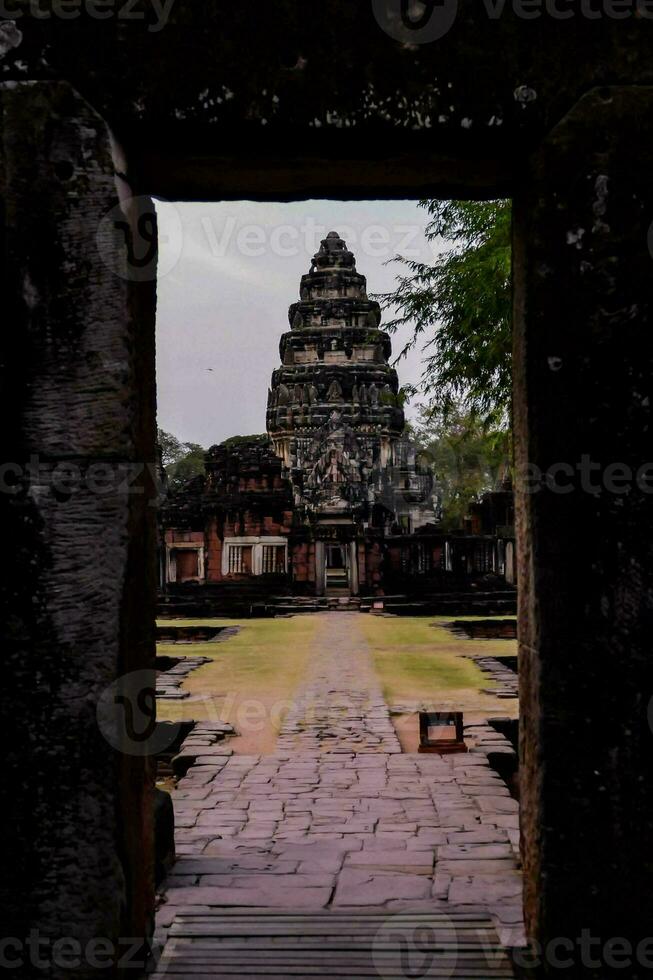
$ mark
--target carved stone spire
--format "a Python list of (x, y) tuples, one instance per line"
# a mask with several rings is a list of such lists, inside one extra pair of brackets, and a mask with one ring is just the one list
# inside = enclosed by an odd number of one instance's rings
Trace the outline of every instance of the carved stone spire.
[[(281, 367), (273, 373), (272, 386), (281, 396), (272, 399), (267, 416), (267, 426), (272, 442), (295, 486), (296, 497), (308, 507), (320, 505), (319, 479), (328, 480), (328, 473), (361, 473), (356, 460), (370, 459), (369, 478), (391, 458), (391, 447), (404, 430), (404, 413), (397, 399), (398, 384), (396, 372), (389, 364), (391, 345), (389, 336), (378, 328), (382, 316), (377, 302), (368, 299), (366, 278), (357, 271), (354, 255), (337, 232), (331, 230), (312, 259), (310, 271), (300, 279), (300, 300), (289, 307), (289, 329), (280, 340)], [(353, 507), (358, 498), (368, 503), (370, 490), (357, 479), (350, 486), (339, 486), (338, 494)], [(291, 407), (285, 393), (298, 390), (309, 391), (310, 413), (297, 414)], [(340, 442), (333, 444), (329, 422), (337, 403), (340, 420)], [(329, 465), (322, 459), (328, 442)]]

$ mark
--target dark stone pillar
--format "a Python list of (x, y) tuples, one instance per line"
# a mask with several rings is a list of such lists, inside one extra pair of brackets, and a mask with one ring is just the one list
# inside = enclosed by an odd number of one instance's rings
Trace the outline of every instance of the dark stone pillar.
[[(2, 535), (2, 713), (12, 724), (5, 741), (4, 815), (12, 818), (3, 836), (2, 934), (16, 939), (4, 952), (15, 976), (80, 977), (97, 974), (86, 952), (87, 941), (103, 938), (116, 948), (119, 937), (145, 936), (151, 924), (153, 897), (152, 783), (149, 760), (115, 751), (103, 736), (96, 720), (97, 699), (119, 674), (153, 666), (156, 539), (151, 475), (142, 465), (155, 463), (154, 332), (155, 284), (146, 273), (141, 282), (129, 281), (124, 232), (101, 219), (119, 202), (110, 138), (102, 119), (65, 84), (23, 83), (7, 86), (1, 94), (2, 132), (0, 168), (3, 191), (2, 328), (0, 339), (3, 444), (0, 500)], [(40, 966), (36, 967), (26, 943), (31, 929), (38, 931)], [(68, 938), (74, 942), (54, 948), (54, 942)], [(107, 963), (106, 946), (98, 956)]]
[[(559, 938), (541, 975), (560, 976), (562, 959), (576, 962), (567, 972), (575, 977), (650, 976), (653, 943), (625, 968), (622, 947), (604, 945), (624, 936), (631, 944), (653, 934), (653, 778), (653, 737), (647, 715), (653, 688), (653, 465), (649, 465), (647, 486), (637, 486), (637, 471), (653, 461), (653, 324), (651, 314), (653, 259), (649, 250), (649, 226), (653, 219), (653, 90), (644, 88), (592, 90), (557, 127), (533, 157), (515, 205), (516, 334), (515, 361), (515, 415), (518, 473), (523, 852), (528, 935), (544, 943)], [(538, 475), (548, 473), (557, 486), (542, 487)]]

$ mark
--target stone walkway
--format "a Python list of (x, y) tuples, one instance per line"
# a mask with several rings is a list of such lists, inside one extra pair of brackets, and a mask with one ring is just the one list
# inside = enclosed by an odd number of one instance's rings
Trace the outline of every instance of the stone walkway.
[(168, 880), (157, 923), (160, 937), (182, 909), (203, 914), (218, 908), (368, 909), (403, 910), (487, 910), (493, 915), (505, 943), (521, 942), (521, 877), (517, 867), (518, 806), (482, 754), (471, 753), (450, 756), (402, 754), (375, 675), (358, 616), (350, 613), (323, 613), (306, 680), (282, 728), (276, 753), (268, 756), (236, 756), (226, 747), (198, 760), (174, 792), (178, 860)]
[(293, 753), (375, 753), (398, 754), (401, 750), (373, 666), (370, 652), (360, 629), (358, 613), (327, 613), (319, 615), (319, 622), (313, 653), (306, 678), (283, 724), (278, 741), (278, 751)]

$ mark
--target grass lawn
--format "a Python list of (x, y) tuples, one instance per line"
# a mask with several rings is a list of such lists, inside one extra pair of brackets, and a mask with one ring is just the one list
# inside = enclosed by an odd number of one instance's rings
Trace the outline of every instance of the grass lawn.
[[(516, 714), (517, 702), (500, 700), (482, 692), (483, 688), (493, 688), (495, 684), (466, 655), (470, 653), (490, 656), (516, 653), (516, 640), (474, 639), (456, 635), (445, 627), (452, 617), (421, 616), (389, 618), (373, 616), (361, 617), (361, 625), (372, 652), (388, 705), (401, 704), (466, 711), (481, 718), (489, 713)], [(464, 617), (469, 619), (486, 617)]]
[(159, 720), (222, 720), (234, 724), (241, 737), (230, 742), (239, 752), (256, 754), (272, 750), (280, 724), (302, 676), (317, 624), (313, 616), (307, 615), (286, 619), (248, 619), (241, 621), (221, 619), (185, 619), (160, 621), (162, 625), (233, 625), (241, 628), (238, 634), (221, 642), (188, 644), (159, 643), (156, 650), (160, 655), (181, 656), (190, 654), (210, 657), (212, 662), (191, 673), (183, 686), (191, 696), (181, 701), (159, 700), (158, 705)]
[[(274, 751), (279, 727), (303, 678), (318, 626), (330, 613), (275, 619), (185, 619), (161, 621), (166, 625), (236, 625), (241, 632), (221, 642), (184, 644), (158, 643), (159, 655), (204, 655), (212, 661), (191, 673), (182, 687), (191, 695), (182, 701), (158, 701), (158, 717), (162, 720), (221, 720), (233, 723), (239, 735), (229, 743), (240, 754), (265, 754)], [(487, 655), (516, 654), (516, 640), (475, 639), (456, 635), (445, 627), (452, 617), (385, 617), (351, 614), (351, 625), (368, 643), (387, 704), (400, 708), (395, 723), (405, 751), (416, 751), (417, 724), (415, 714), (419, 708), (464, 711), (467, 723), (498, 715), (517, 716), (517, 700), (500, 700), (482, 689), (493, 689), (494, 683), (466, 655), (470, 653)], [(322, 655), (337, 657), (337, 649), (327, 649)]]

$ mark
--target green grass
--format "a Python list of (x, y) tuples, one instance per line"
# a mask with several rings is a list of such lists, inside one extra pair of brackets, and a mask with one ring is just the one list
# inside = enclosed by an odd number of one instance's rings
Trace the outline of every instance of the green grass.
[[(159, 701), (158, 715), (161, 720), (221, 720), (233, 723), (242, 737), (232, 744), (247, 754), (273, 752), (280, 723), (305, 675), (309, 653), (318, 627), (329, 614), (298, 616), (286, 619), (200, 619), (164, 620), (163, 625), (199, 625), (238, 626), (240, 633), (221, 642), (184, 644), (159, 643), (158, 653), (173, 656), (206, 655), (212, 661), (191, 673), (182, 686), (191, 696), (181, 701)], [(444, 627), (452, 617), (382, 617), (352, 614), (352, 625), (368, 642), (384, 696), (390, 705), (409, 705), (464, 711), (466, 719), (487, 717), (493, 714), (517, 714), (517, 701), (501, 701), (487, 692), (495, 686), (467, 655), (472, 654), (498, 655), (516, 653), (515, 640), (485, 640), (458, 636)], [(337, 657), (336, 648), (323, 651), (325, 655)], [(470, 620), (489, 617), (464, 617)]]
[(242, 621), (221, 619), (205, 620), (166, 620), (164, 625), (212, 625), (239, 626), (239, 634), (219, 642), (202, 642), (190, 644), (159, 643), (156, 650), (160, 655), (179, 656), (198, 655), (209, 657), (212, 662), (193, 671), (182, 686), (191, 696), (183, 701), (158, 701), (158, 716), (161, 720), (200, 719), (231, 721), (240, 731), (248, 727), (248, 711), (255, 715), (257, 706), (266, 719), (262, 729), (260, 719), (257, 724), (267, 739), (273, 736), (283, 713), (280, 706), (291, 699), (304, 674), (308, 655), (317, 624), (311, 616), (288, 619), (249, 619)]
[[(480, 653), (487, 655), (514, 654), (517, 644), (512, 640), (473, 640), (453, 633), (443, 625), (451, 621), (451, 617), (403, 617), (391, 618), (368, 616), (362, 618), (362, 628), (372, 651), (377, 672), (382, 684), (384, 695), (389, 703), (405, 701), (429, 701), (443, 693), (458, 692), (464, 701), (469, 701), (465, 693), (482, 698), (481, 690), (494, 687), (488, 677), (465, 655)], [(468, 619), (487, 617), (464, 617)]]

